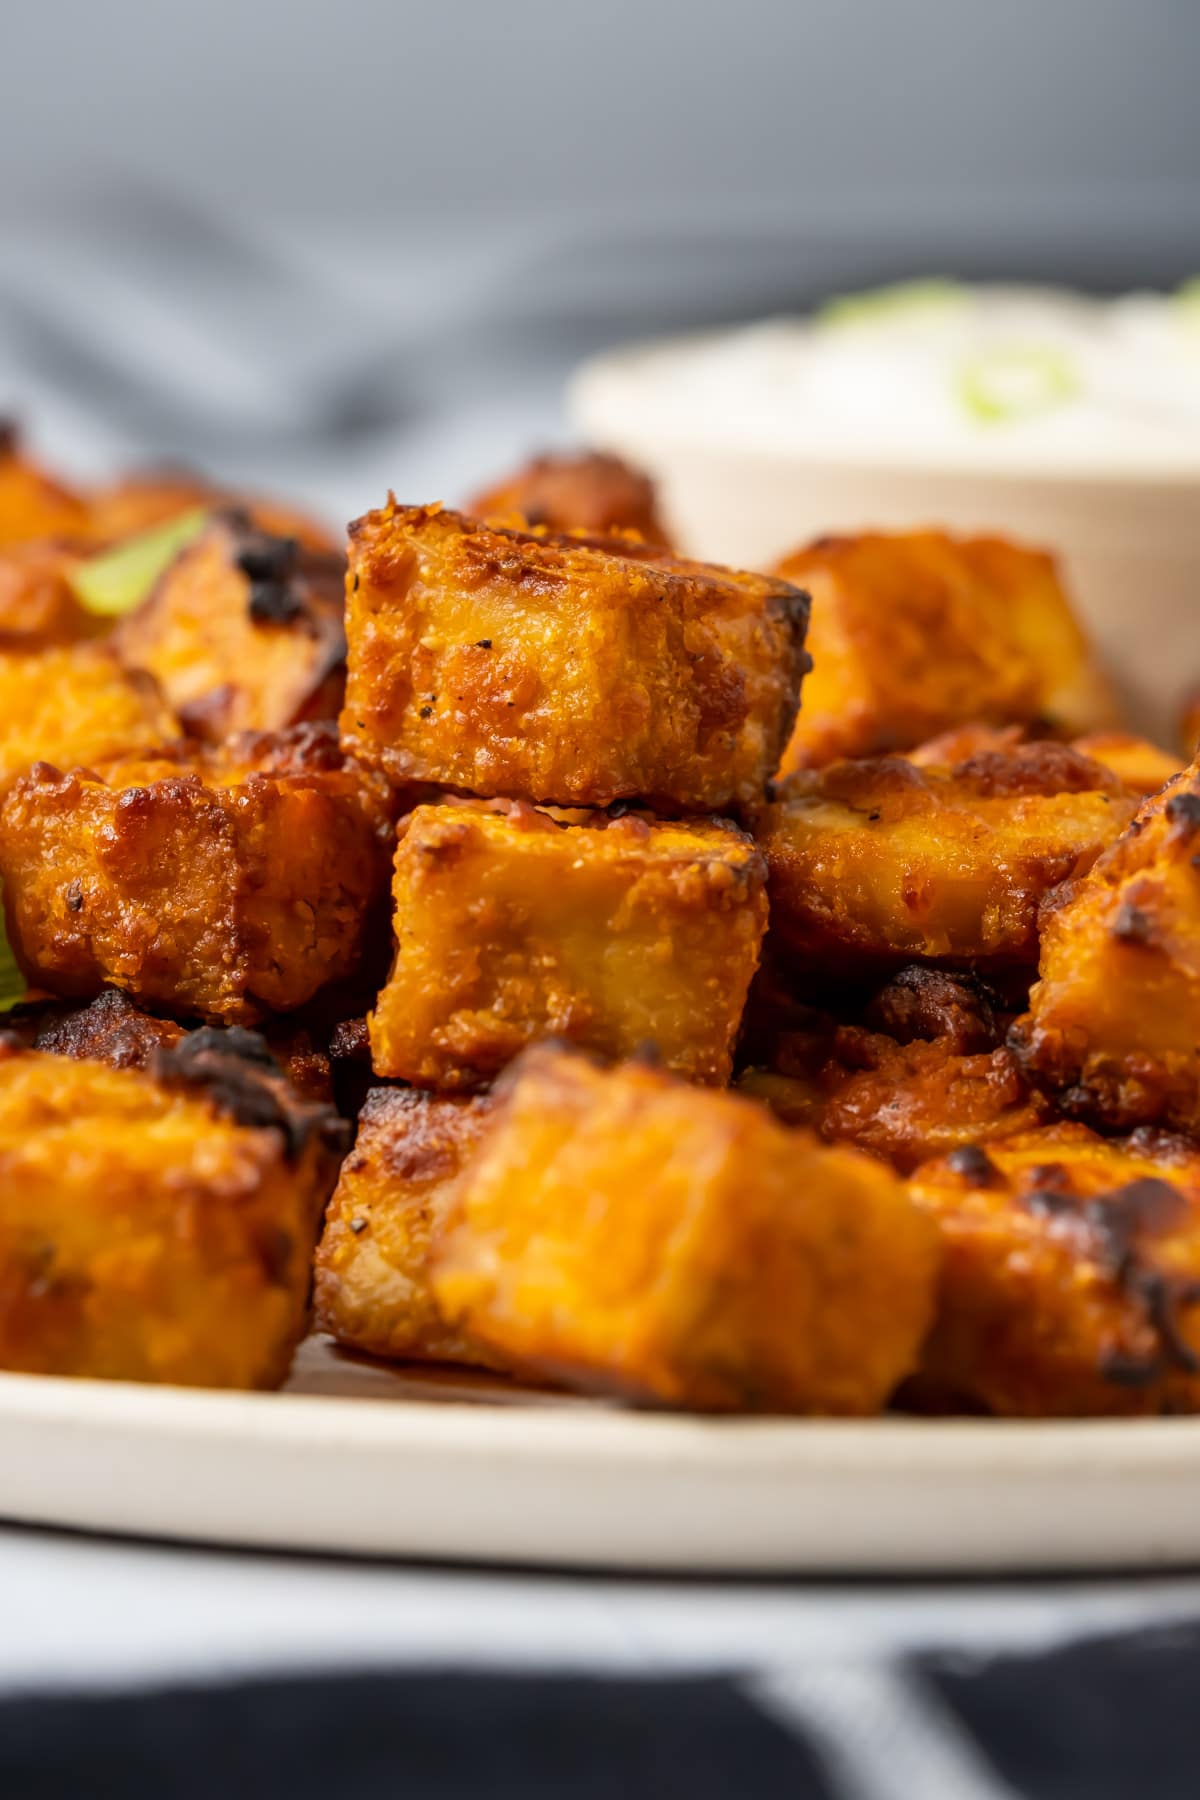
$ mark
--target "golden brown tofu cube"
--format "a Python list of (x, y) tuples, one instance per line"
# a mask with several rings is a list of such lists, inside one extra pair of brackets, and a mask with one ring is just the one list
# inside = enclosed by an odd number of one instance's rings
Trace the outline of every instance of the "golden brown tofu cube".
[(355, 1148), (345, 1161), (327, 1215), (316, 1263), (315, 1312), (317, 1326), (351, 1349), (384, 1357), (486, 1363), (490, 1358), (444, 1320), (431, 1288), (433, 1246), (451, 1211), (457, 1176), (479, 1142), (492, 1109), (490, 1098), (430, 1094), (413, 1089), (373, 1088), (361, 1109)]
[(0, 419), (0, 548), (32, 540), (75, 536), (85, 530), (87, 514), (83, 500), (55, 480), (22, 452), (15, 427)]
[[(1180, 771), (1180, 756), (1136, 735), (1122, 731), (1110, 730), (1086, 734), (1073, 741), (1073, 748), (1113, 774), (1128, 792), (1140, 797), (1155, 792)], [(952, 767), (975, 756), (1008, 752), (1035, 739), (1029, 728), (1021, 726), (996, 727), (974, 723), (946, 732), (906, 753), (906, 759), (921, 767)]]
[(123, 989), (143, 1005), (220, 1021), (252, 1022), (266, 1012), (291, 1010), (360, 966), (369, 914), (385, 892), (390, 826), (386, 785), (341, 754), (332, 726), (308, 725), (274, 736), (243, 736), (214, 748), (183, 742), (140, 757), (118, 758), (66, 774), (40, 763), (13, 784), (0, 808), (0, 858), (10, 943), (30, 983), (66, 997), (88, 998), (107, 984)]
[(434, 1291), (445, 1316), (519, 1370), (639, 1401), (695, 1409), (866, 1414), (877, 1412), (916, 1359), (931, 1313), (936, 1264), (935, 1234), (909, 1203), (897, 1178), (876, 1161), (783, 1128), (763, 1109), (735, 1095), (699, 1090), (637, 1063), (604, 1072), (577, 1056), (542, 1046), (527, 1053), (503, 1082), (496, 1113), (459, 1179), (454, 1222), (435, 1246)]
[(0, 793), (33, 764), (43, 761), (66, 767), (89, 763), (129, 749), (160, 744), (176, 734), (179, 726), (151, 676), (126, 671), (105, 646), (81, 645), (48, 650), (39, 654), (0, 654)]
[(311, 718), (337, 718), (344, 692), (344, 558), (304, 549), (294, 539), (267, 536), (241, 514), (219, 513), (163, 574), (143, 604), (119, 625), (114, 643), (126, 664), (153, 673), (188, 733), (215, 742), (235, 731), (280, 729)]
[(466, 509), (472, 516), (502, 524), (522, 521), (527, 527), (544, 527), (553, 532), (580, 531), (604, 537), (632, 530), (647, 544), (669, 551), (672, 543), (660, 517), (654, 484), (646, 474), (612, 454), (587, 451), (538, 456), (506, 479), (478, 493)]
[(1057, 1092), (1064, 1109), (1116, 1130), (1152, 1123), (1200, 1134), (1200, 765), (1198, 761), (1144, 804), (1126, 834), (1043, 916), (1040, 979), (1031, 992), (1029, 1016), (1014, 1029), (1013, 1042), (1028, 1069), (1040, 1083)]
[(372, 1062), (378, 1073), (441, 1089), (480, 1085), (538, 1036), (558, 1035), (597, 1053), (619, 1058), (651, 1043), (665, 1065), (699, 1082), (727, 1081), (734, 1042), (766, 924), (765, 863), (749, 838), (732, 826), (710, 821), (661, 822), (637, 815), (586, 814), (559, 819), (522, 803), (463, 802), (418, 807), (401, 826), (393, 886), (396, 951), (392, 972), (370, 1019)]
[(1036, 743), (971, 758), (952, 769), (919, 769), (906, 759), (886, 758), (840, 763), (791, 778), (780, 801), (764, 809), (755, 833), (770, 862), (771, 937), (797, 968), (816, 974), (866, 974), (889, 963), (913, 960), (1003, 968), (1037, 963), (1039, 904), (1051, 888), (1086, 869), (1126, 826), (1137, 804), (1116, 776), (1064, 744)]
[(803, 707), (783, 762), (783, 772), (822, 766), (836, 760), (904, 750), (953, 727), (973, 721), (1037, 723), (1063, 737), (1111, 724), (1114, 703), (1059, 581), (1052, 557), (996, 538), (957, 538), (940, 531), (825, 538), (781, 561), (776, 573), (812, 594), (809, 646), (815, 666), (805, 685)]
[(0, 654), (35, 651), (100, 635), (106, 628), (106, 622), (88, 613), (78, 602), (71, 577), (84, 559), (79, 548), (59, 541), (36, 541), (0, 548)]
[(1183, 760), (1180, 756), (1133, 734), (1117, 731), (1091, 733), (1074, 741), (1075, 748), (1107, 768), (1121, 780), (1127, 791), (1142, 797), (1155, 793), (1180, 772)]
[(148, 1074), (0, 1046), (0, 1367), (26, 1372), (221, 1387), (270, 1387), (282, 1381), (306, 1321), (312, 1244), (336, 1168), (341, 1123), (326, 1109), (287, 1106), (250, 1064), (193, 1047), (187, 1038)]
[(306, 549), (334, 554), (340, 550), (339, 538), (301, 511), (285, 503), (238, 494), (187, 471), (166, 469), (130, 476), (89, 494), (87, 504), (87, 532), (94, 542), (113, 543), (147, 532), (191, 512), (209, 508), (215, 511), (235, 509), (247, 515), (261, 532), (294, 539)]
[(939, 1226), (944, 1247), (937, 1322), (925, 1348), (916, 1394), (927, 1404), (975, 1407), (1020, 1417), (1196, 1412), (1200, 1401), (1200, 1152), (1185, 1140), (1146, 1131), (1124, 1141), (1101, 1139), (1080, 1125), (1064, 1124), (991, 1146), (960, 1149), (941, 1162), (924, 1164), (909, 1184), (914, 1199)]
[(437, 507), (403, 508), (393, 502), (352, 525), (347, 605), (348, 679), (341, 731), (349, 749), (385, 770), (393, 782), (426, 781), (471, 792), (588, 807), (636, 796), (664, 811), (715, 811), (760, 799), (790, 730), (803, 671), (806, 598), (783, 582), (682, 561), (617, 539), (609, 544), (488, 527)]

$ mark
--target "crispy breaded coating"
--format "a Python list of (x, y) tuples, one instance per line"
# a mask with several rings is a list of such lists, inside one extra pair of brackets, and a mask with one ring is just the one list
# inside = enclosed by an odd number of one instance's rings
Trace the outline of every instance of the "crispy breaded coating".
[(240, 730), (277, 730), (311, 718), (336, 718), (342, 704), (345, 674), (344, 557), (302, 549), (295, 539), (267, 536), (240, 513), (218, 513), (167, 569), (142, 605), (119, 624), (114, 641), (124, 662), (153, 673), (188, 733), (213, 742)]
[(592, 807), (635, 796), (665, 812), (717, 811), (760, 799), (791, 728), (804, 667), (805, 597), (783, 582), (680, 560), (625, 540), (591, 541), (492, 528), (438, 507), (401, 507), (393, 501), (351, 526), (347, 619), (349, 665), (342, 733), (348, 748), (386, 771), (394, 782), (428, 781), (475, 793)]
[(95, 541), (111, 544), (147, 531), (204, 507), (219, 511), (234, 509), (248, 516), (262, 533), (294, 539), (306, 549), (334, 554), (340, 550), (340, 539), (302, 511), (282, 502), (240, 494), (186, 470), (163, 469), (128, 476), (116, 483), (93, 491), (87, 498), (87, 534)]
[(0, 418), (0, 548), (33, 540), (75, 536), (86, 528), (86, 507), (82, 499), (56, 480), (22, 452), (16, 427)]
[(172, 1051), (161, 1053), (153, 1075), (9, 1047), (0, 1048), (0, 1367), (26, 1372), (221, 1387), (271, 1387), (283, 1379), (306, 1320), (312, 1246), (341, 1145), (339, 1123), (327, 1109), (284, 1105), (277, 1091), (237, 1057), (215, 1056), (185, 1039)]
[(539, 455), (507, 478), (478, 493), (465, 509), (471, 516), (503, 524), (522, 523), (528, 527), (544, 527), (553, 532), (581, 531), (602, 536), (633, 530), (652, 547), (671, 550), (671, 540), (660, 517), (654, 485), (648, 475), (616, 456), (594, 450)]
[(637, 1063), (602, 1072), (583, 1058), (542, 1046), (527, 1052), (501, 1084), (495, 1115), (459, 1179), (454, 1221), (435, 1246), (434, 1292), (444, 1315), (501, 1358), (528, 1373), (644, 1402), (696, 1409), (867, 1414), (879, 1411), (899, 1379), (913, 1367), (931, 1312), (936, 1263), (935, 1235), (907, 1200), (897, 1178), (873, 1160), (782, 1128), (762, 1109), (732, 1094), (699, 1090)]
[(997, 538), (957, 538), (940, 530), (824, 538), (784, 559), (775, 571), (813, 596), (809, 643), (815, 666), (805, 685), (803, 707), (782, 763), (782, 772), (822, 766), (839, 759), (905, 750), (963, 723), (1036, 723), (1062, 737), (1108, 725), (1115, 719), (1113, 698), (1075, 618), (1050, 556)]
[(100, 635), (108, 623), (88, 613), (77, 600), (71, 577), (83, 559), (79, 548), (63, 541), (36, 541), (0, 548), (0, 654), (36, 651)]
[(839, 763), (791, 778), (780, 801), (764, 809), (755, 830), (770, 865), (771, 936), (795, 967), (827, 975), (855, 975), (910, 960), (977, 965), (983, 970), (1036, 963), (1039, 903), (1051, 888), (1086, 869), (1126, 826), (1137, 804), (1113, 774), (1066, 745), (1044, 742), (976, 755), (952, 769), (919, 769), (906, 759), (884, 758)]
[(1124, 1141), (1100, 1139), (1081, 1125), (1064, 1124), (981, 1149), (964, 1147), (940, 1162), (924, 1164), (909, 1184), (913, 1199), (936, 1221), (945, 1244), (937, 1322), (926, 1344), (915, 1394), (928, 1404), (970, 1406), (1021, 1417), (1195, 1412), (1200, 1401), (1200, 1151), (1181, 1138), (1143, 1131)]
[(75, 645), (32, 654), (0, 653), (0, 795), (18, 775), (40, 761), (71, 769), (131, 749), (159, 745), (177, 734), (178, 724), (151, 676), (125, 670), (105, 645)]
[(434, 1241), (449, 1216), (458, 1175), (479, 1141), (492, 1110), (490, 1098), (430, 1094), (415, 1089), (373, 1088), (360, 1112), (356, 1144), (345, 1163), (329, 1206), (316, 1262), (315, 1323), (349, 1349), (390, 1358), (487, 1363), (488, 1355), (445, 1321), (432, 1291), (431, 1268)]
[(378, 1073), (437, 1088), (473, 1087), (491, 1078), (528, 1043), (549, 1033), (615, 1058), (652, 1043), (664, 1064), (696, 1081), (720, 1084), (729, 1078), (733, 1045), (766, 925), (766, 865), (747, 834), (717, 821), (662, 822), (640, 815), (579, 814), (557, 819), (522, 802), (461, 802), (418, 807), (401, 826), (393, 885), (396, 957), (369, 1023), (373, 1065)]
[(1144, 804), (1130, 827), (1092, 869), (1043, 910), (1039, 983), (1031, 991), (1029, 1016), (1014, 1028), (1013, 1045), (1036, 1081), (1057, 1092), (1066, 1111), (1116, 1130), (1152, 1123), (1200, 1134), (1200, 760)]
[(31, 983), (68, 998), (90, 998), (106, 985), (119, 986), (144, 1006), (218, 1021), (252, 1023), (268, 1011), (291, 1011), (360, 966), (369, 916), (385, 892), (391, 803), (385, 783), (340, 753), (332, 726), (305, 725), (277, 735), (246, 734), (217, 747), (181, 742), (143, 756), (116, 758), (65, 774), (43, 762), (14, 782), (0, 808), (0, 857), (10, 944)]

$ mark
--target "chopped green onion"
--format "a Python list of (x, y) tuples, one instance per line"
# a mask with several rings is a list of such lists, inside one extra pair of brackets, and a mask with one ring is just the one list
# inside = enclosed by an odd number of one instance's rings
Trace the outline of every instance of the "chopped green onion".
[(3, 913), (0, 909), (0, 1015), (7, 1011), (24, 997), (28, 985), (18, 968), (5, 934)]
[(148, 595), (155, 582), (181, 551), (198, 536), (211, 515), (209, 509), (194, 509), (81, 563), (71, 576), (71, 586), (82, 608), (103, 618), (117, 618), (134, 610)]
[(858, 293), (833, 297), (819, 308), (816, 317), (819, 325), (838, 328), (880, 324), (958, 309), (965, 302), (967, 291), (963, 284), (940, 276), (896, 283)]
[(1069, 358), (1062, 351), (1048, 346), (997, 346), (977, 354), (959, 368), (956, 378), (956, 394), (965, 411), (979, 422), (990, 424), (1024, 419), (1052, 410), (1075, 397), (1080, 390), (1079, 378)]
[(1200, 276), (1195, 276), (1182, 283), (1172, 296), (1172, 304), (1179, 312), (1188, 326), (1200, 328)]

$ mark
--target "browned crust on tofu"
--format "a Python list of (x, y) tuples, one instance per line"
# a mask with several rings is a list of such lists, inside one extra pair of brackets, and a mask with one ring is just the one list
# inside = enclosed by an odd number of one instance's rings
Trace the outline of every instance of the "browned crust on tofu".
[(391, 502), (352, 525), (347, 596), (348, 682), (341, 729), (347, 746), (399, 782), (428, 781), (467, 792), (571, 805), (600, 805), (636, 797), (664, 812), (717, 811), (759, 800), (792, 725), (806, 661), (803, 644), (808, 599), (785, 582), (683, 561), (625, 540), (589, 540), (491, 527), (438, 507), (403, 507)]

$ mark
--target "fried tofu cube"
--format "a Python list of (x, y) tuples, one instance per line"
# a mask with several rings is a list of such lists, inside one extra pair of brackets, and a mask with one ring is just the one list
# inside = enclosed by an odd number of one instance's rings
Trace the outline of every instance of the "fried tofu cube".
[[(3, 1014), (3, 1030), (15, 1033), (24, 1046), (62, 1056), (103, 1062), (114, 1068), (148, 1068), (160, 1052), (174, 1048), (189, 1032), (179, 1021), (139, 1009), (124, 991), (109, 988), (84, 1005), (45, 999), (27, 1000)], [(277, 1072), (286, 1078), (299, 1099), (328, 1106), (333, 1100), (330, 1058), (314, 1046), (309, 1030), (282, 1020), (269, 1021), (262, 1035), (238, 1026), (210, 1028), (210, 1041), (215, 1048), (251, 1061), (264, 1076)]]
[(803, 707), (782, 763), (782, 773), (822, 766), (839, 759), (902, 751), (962, 723), (1037, 723), (1064, 737), (1111, 724), (1116, 719), (1111, 691), (1072, 612), (1051, 556), (996, 538), (960, 538), (938, 531), (825, 538), (781, 561), (776, 573), (812, 594), (809, 646), (815, 666), (805, 685)]
[(1037, 963), (1039, 905), (1051, 888), (1086, 869), (1130, 821), (1137, 803), (1114, 774), (1064, 744), (1036, 743), (971, 758), (952, 769), (920, 769), (904, 758), (882, 758), (840, 763), (792, 777), (781, 800), (763, 810), (755, 831), (770, 864), (771, 938), (798, 970), (845, 977), (912, 960), (995, 969)]
[(632, 530), (647, 544), (669, 551), (672, 543), (659, 515), (655, 486), (646, 474), (614, 455), (592, 451), (539, 455), (513, 474), (476, 495), (466, 509), (471, 516), (504, 524), (518, 521), (529, 527), (544, 527), (553, 532), (579, 531), (604, 537)]
[(78, 602), (71, 577), (82, 561), (80, 548), (58, 541), (36, 541), (0, 548), (0, 655), (37, 651), (98, 636), (106, 629), (106, 622), (88, 613)]
[(316, 1263), (315, 1324), (348, 1349), (389, 1358), (488, 1363), (488, 1354), (445, 1321), (432, 1290), (433, 1247), (451, 1212), (457, 1178), (478, 1144), (493, 1110), (489, 1096), (435, 1095), (414, 1089), (372, 1088), (361, 1110), (355, 1147), (345, 1162), (327, 1214)]
[(394, 782), (425, 781), (478, 794), (595, 807), (634, 796), (666, 812), (719, 811), (759, 800), (790, 731), (804, 668), (805, 597), (783, 582), (682, 561), (627, 540), (589, 541), (489, 527), (438, 507), (399, 507), (394, 501), (352, 525), (347, 603), (348, 679), (342, 730), (347, 747), (386, 772)]
[(209, 508), (215, 512), (233, 509), (246, 515), (263, 534), (293, 539), (306, 550), (336, 554), (340, 548), (339, 539), (307, 514), (283, 502), (235, 493), (186, 470), (161, 469), (131, 476), (91, 492), (87, 499), (87, 533), (94, 542), (110, 544), (147, 532), (191, 512)]
[(89, 763), (134, 748), (157, 745), (178, 734), (178, 724), (151, 676), (126, 671), (108, 648), (99, 645), (79, 645), (48, 650), (38, 654), (0, 653), (0, 795), (19, 775), (41, 760), (65, 767)]
[(733, 1045), (766, 925), (766, 864), (746, 834), (718, 821), (661, 822), (639, 815), (575, 814), (559, 819), (522, 803), (463, 801), (417, 808), (400, 827), (393, 887), (396, 952), (392, 971), (369, 1022), (373, 1067), (381, 1074), (436, 1088), (476, 1087), (496, 1074), (529, 1042), (546, 1035), (559, 1035), (593, 1052), (619, 1058), (651, 1043), (665, 1065), (696, 1081), (720, 1084), (729, 1078)]
[(22, 452), (17, 431), (10, 423), (0, 420), (0, 548), (33, 540), (76, 536), (85, 529), (87, 513), (83, 500), (52, 477)]
[(142, 605), (119, 624), (114, 642), (126, 665), (153, 673), (188, 733), (213, 742), (242, 730), (279, 730), (307, 719), (337, 717), (344, 693), (344, 558), (328, 553), (304, 550), (295, 539), (267, 536), (242, 513), (218, 513), (166, 570)]
[(272, 1387), (282, 1381), (306, 1322), (312, 1247), (341, 1146), (340, 1122), (326, 1109), (283, 1105), (277, 1092), (238, 1059), (190, 1052), (187, 1041), (162, 1056), (153, 1075), (0, 1046), (0, 1367), (24, 1372), (219, 1387)]
[(849, 1144), (884, 1159), (903, 1174), (962, 1145), (997, 1141), (1037, 1127), (1053, 1115), (1051, 1103), (1031, 1088), (1003, 1040), (1003, 1023), (988, 992), (976, 979), (914, 965), (903, 970), (866, 1006), (865, 1019), (888, 1029), (840, 1023), (828, 1015), (814, 1014), (806, 1027), (794, 1025), (754, 1048), (767, 1059), (741, 1072), (738, 1089), (768, 1105), (786, 1123), (807, 1125), (828, 1142)]
[[(1124, 731), (1110, 730), (1090, 733), (1073, 740), (1073, 748), (1113, 773), (1129, 793), (1142, 797), (1156, 791), (1179, 772), (1182, 758), (1150, 741)], [(975, 723), (953, 729), (907, 752), (905, 758), (920, 767), (950, 767), (977, 756), (1008, 752), (1032, 740), (1028, 728), (1021, 726), (996, 727)]]
[(944, 1249), (937, 1321), (925, 1347), (916, 1393), (927, 1405), (981, 1407), (1002, 1415), (1037, 1417), (1196, 1412), (1200, 1402), (1200, 1150), (1180, 1138), (1142, 1130), (1126, 1141), (1102, 1139), (1081, 1125), (1061, 1124), (986, 1148), (966, 1147), (917, 1171), (909, 1191), (941, 1231)]
[(434, 1246), (434, 1293), (446, 1318), (518, 1370), (638, 1401), (692, 1409), (867, 1414), (877, 1412), (915, 1361), (932, 1312), (937, 1235), (909, 1202), (897, 1178), (876, 1161), (780, 1127), (764, 1110), (734, 1095), (692, 1088), (655, 1069), (631, 1063), (606, 1072), (576, 1055), (541, 1046), (526, 1053), (497, 1090), (497, 1112), (459, 1178), (453, 1221)]
[(1063, 1109), (1113, 1130), (1153, 1123), (1200, 1134), (1200, 760), (1144, 804), (1126, 833), (1043, 916), (1040, 979), (1031, 992), (1029, 1016), (1014, 1029), (1013, 1045), (1036, 1081), (1057, 1093)]
[(882, 1158), (903, 1173), (966, 1144), (988, 1144), (1045, 1124), (1053, 1109), (1025, 1080), (1011, 1051), (1003, 1045), (975, 1054), (958, 1053), (944, 1040), (898, 1045), (884, 1036), (847, 1028), (838, 1034), (834, 1062), (826, 1072), (826, 1098), (817, 1129), (827, 1142), (851, 1144)]
[(182, 742), (145, 755), (116, 758), (65, 774), (43, 762), (14, 782), (0, 807), (0, 859), (10, 944), (31, 984), (69, 998), (92, 998), (105, 984), (121, 988), (143, 1005), (217, 1021), (252, 1023), (268, 1011), (290, 1011), (361, 965), (369, 916), (385, 892), (391, 801), (383, 782), (340, 753), (332, 726), (306, 725), (278, 735), (236, 737), (219, 747)]

